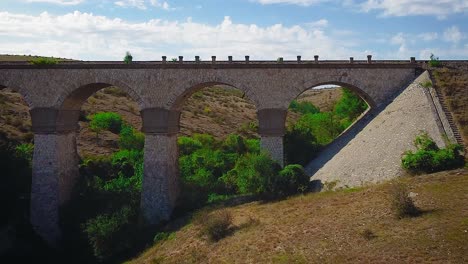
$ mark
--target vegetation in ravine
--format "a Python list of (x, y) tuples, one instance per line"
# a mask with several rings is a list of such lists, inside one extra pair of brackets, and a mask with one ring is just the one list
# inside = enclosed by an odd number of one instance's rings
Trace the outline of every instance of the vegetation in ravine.
[(323, 147), (330, 143), (357, 119), (369, 106), (358, 96), (354, 94), (348, 89), (343, 89), (343, 94), (334, 107), (333, 111), (329, 112), (320, 112), (320, 110), (309, 102), (301, 102), (293, 101), (290, 106), (290, 110), (300, 113), (301, 117), (287, 128), (287, 132), (285, 136), (285, 153), (287, 162), (292, 164), (295, 163), (304, 165), (316, 156)]
[[(176, 214), (186, 213), (210, 203), (216, 203), (238, 196), (247, 195), (264, 199), (281, 198), (308, 190), (309, 179), (300, 165), (294, 163), (305, 163), (318, 151), (342, 132), (367, 106), (360, 98), (345, 90), (342, 97), (335, 106), (333, 112), (322, 112), (311, 103), (294, 101), (291, 105), (291, 109), (300, 115), (299, 120), (288, 128), (285, 145), (288, 165), (282, 168), (265, 153), (260, 151), (260, 141), (255, 138), (247, 138), (234, 134), (229, 135), (222, 140), (206, 134), (197, 134), (179, 137), (178, 142), (180, 152), (179, 163), (182, 188)], [(62, 214), (63, 229), (65, 237), (72, 238), (65, 243), (72, 252), (74, 247), (83, 249), (78, 257), (84, 261), (92, 261), (96, 258), (102, 261), (111, 261), (129, 254), (152, 240), (155, 229), (149, 232), (138, 224), (139, 218), (138, 214), (143, 173), (143, 157), (144, 135), (129, 124), (118, 114), (110, 112), (99, 112), (85, 118), (98, 140), (100, 133), (107, 131), (118, 135), (118, 151), (109, 156), (86, 156), (81, 158), (79, 171), (81, 175), (75, 191), (75, 198), (67, 205)], [(214, 242), (229, 233), (229, 216), (221, 215), (209, 222), (206, 233)], [(16, 148), (17, 158), (26, 162), (30, 169), (32, 154), (32, 145), (21, 145)]]

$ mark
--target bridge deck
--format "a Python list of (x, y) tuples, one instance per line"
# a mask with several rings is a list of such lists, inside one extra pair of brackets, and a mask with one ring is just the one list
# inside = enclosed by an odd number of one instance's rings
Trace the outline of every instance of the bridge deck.
[(129, 64), (119, 61), (66, 61), (53, 65), (34, 65), (28, 62), (6, 61), (0, 62), (0, 69), (93, 69), (149, 69), (168, 68), (172, 69), (179, 68), (198, 68), (202, 69), (219, 68), (332, 68), (421, 68), (425, 67), (427, 61), (418, 61), (414, 62), (399, 60), (374, 60), (370, 63), (366, 60), (356, 60), (352, 62), (344, 60), (322, 60), (317, 62), (312, 60), (295, 61), (285, 61), (281, 62), (273, 61), (248, 61), (198, 61), (165, 61), (134, 61)]

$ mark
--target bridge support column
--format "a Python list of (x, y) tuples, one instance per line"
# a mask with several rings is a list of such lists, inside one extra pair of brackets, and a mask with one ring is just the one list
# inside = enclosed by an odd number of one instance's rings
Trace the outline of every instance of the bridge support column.
[(283, 139), (285, 132), (285, 125), (287, 110), (281, 109), (262, 109), (257, 112), (257, 114), (259, 121), (259, 129), (258, 131), (261, 137), (261, 148), (270, 154), (272, 158), (278, 162), (282, 166), (284, 166), (284, 152)]
[(179, 122), (180, 112), (159, 108), (146, 109), (141, 112), (143, 120), (143, 132), (146, 134), (144, 152), (144, 173), (141, 202), (141, 213), (144, 223), (152, 225), (157, 224), (163, 221), (169, 220), (175, 205), (179, 191), (178, 164), (178, 157), (177, 134), (179, 130)]
[(59, 226), (59, 210), (71, 197), (74, 186), (79, 176), (78, 167), (78, 156), (76, 150), (76, 130), (79, 111), (59, 111), (55, 109), (47, 108), (37, 108), (30, 111), (32, 119), (32, 124), (34, 135), (34, 149), (32, 169), (31, 203), (30, 214), (30, 221), (35, 231), (46, 241), (53, 246), (57, 246), (61, 238), (61, 232)]

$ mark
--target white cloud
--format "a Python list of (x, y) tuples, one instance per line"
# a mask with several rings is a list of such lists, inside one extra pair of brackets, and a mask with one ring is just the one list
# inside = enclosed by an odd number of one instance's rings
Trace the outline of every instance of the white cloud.
[(77, 5), (82, 3), (86, 0), (26, 0), (26, 2), (31, 3), (48, 3), (62, 5)]
[(465, 37), (463, 35), (458, 28), (459, 27), (453, 26), (448, 28), (444, 31), (444, 40), (456, 44)]
[(116, 5), (122, 7), (134, 7), (143, 10), (147, 9), (146, 5), (145, 4), (145, 0), (123, 0), (121, 1), (117, 1), (113, 3)]
[(234, 23), (229, 17), (225, 17), (223, 21), (216, 25), (212, 25), (194, 22), (190, 19), (181, 22), (155, 19), (140, 23), (132, 22), (117, 18), (113, 19), (106, 17), (75, 11), (75, 12), (59, 16), (43, 13), (37, 16), (0, 12), (0, 53), (17, 54), (28, 54), (63, 57), (87, 60), (121, 60), (127, 50), (133, 53), (135, 60), (159, 60), (161, 55), (166, 55), (170, 58), (179, 55), (184, 55), (188, 60), (198, 55), (207, 60), (214, 54), (221, 60), (231, 55), (240, 60), (244, 55), (251, 55), (252, 60), (259, 59), (274, 59), (281, 56), (287, 59), (295, 59), (296, 55), (302, 55), (304, 59), (311, 59), (316, 54), (325, 59), (343, 59), (352, 56), (356, 58), (365, 58), (366, 52), (361, 50), (361, 46), (352, 38), (345, 42), (336, 40), (331, 33), (321, 27), (295, 25), (290, 27), (279, 24), (267, 26)]
[(468, 12), (468, 1), (464, 0), (366, 0), (365, 2), (359, 3), (362, 11), (367, 12), (375, 10), (382, 11), (382, 15), (387, 16), (400, 16), (423, 15), (433, 15), (439, 18), (444, 18), (451, 14)]
[(158, 0), (150, 0), (151, 5), (155, 7), (161, 8), (165, 10), (170, 10), (172, 9), (169, 4), (168, 2), (164, 1), (162, 2)]
[(330, 0), (252, 0), (254, 1), (264, 5), (273, 4), (290, 4), (304, 6), (308, 6), (313, 5), (324, 2), (328, 2)]
[(417, 37), (424, 41), (432, 41), (438, 39), (438, 33), (434, 32), (425, 32), (427, 33), (422, 33), (417, 35)]
[(329, 23), (328, 20), (324, 19), (322, 19), (306, 24), (312, 27), (324, 27), (328, 26)]
[(132, 7), (137, 8), (142, 10), (146, 10), (147, 9), (147, 5), (150, 5), (154, 7), (166, 10), (172, 10), (175, 8), (171, 8), (169, 3), (165, 1), (153, 0), (121, 0), (119, 1), (115, 1), (114, 4), (121, 7)]

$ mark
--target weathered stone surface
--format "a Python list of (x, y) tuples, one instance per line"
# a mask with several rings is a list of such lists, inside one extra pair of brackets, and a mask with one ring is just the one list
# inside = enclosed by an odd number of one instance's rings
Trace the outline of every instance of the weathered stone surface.
[(260, 140), (261, 149), (264, 150), (271, 155), (272, 159), (276, 161), (282, 166), (284, 166), (284, 156), (283, 151), (284, 153), (283, 140), (283, 136), (265, 136), (261, 135), (261, 142)]
[(306, 171), (312, 176), (311, 180), (320, 180), (324, 182), (338, 181), (337, 187), (344, 186), (355, 186), (387, 180), (402, 175), (401, 158), (403, 152), (410, 149), (414, 151), (413, 140), (421, 131), (426, 131), (441, 148), (445, 145), (443, 138), (444, 132), (441, 126), (441, 119), (445, 119), (445, 115), (438, 115), (433, 104), (429, 90), (420, 85), (429, 79), (427, 74), (423, 74), (397, 96), (389, 105), (382, 109), (376, 109), (370, 112), (362, 119), (335, 141), (307, 166)]
[(259, 123), (258, 133), (263, 136), (283, 136), (286, 132), (285, 128), (285, 124), (287, 112), (287, 110), (281, 109), (262, 109), (257, 112)]
[(68, 134), (36, 134), (34, 138), (35, 146), (33, 160), (33, 171), (31, 191), (31, 223), (36, 232), (52, 245), (56, 245), (60, 239), (59, 218), (59, 207), (65, 204), (70, 198), (73, 188), (78, 176), (78, 157), (76, 153), (76, 137), (73, 132)]
[(179, 192), (178, 179), (178, 156), (177, 135), (151, 135), (146, 135), (145, 141), (144, 158), (144, 173), (141, 203), (141, 213), (145, 222), (149, 224), (156, 224), (164, 220), (169, 220)]

